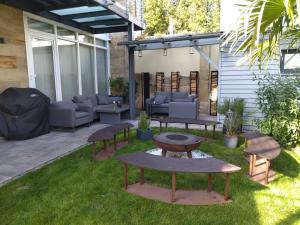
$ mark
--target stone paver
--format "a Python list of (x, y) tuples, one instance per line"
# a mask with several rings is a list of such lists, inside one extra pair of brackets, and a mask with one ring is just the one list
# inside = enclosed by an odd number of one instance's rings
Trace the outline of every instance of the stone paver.
[[(74, 133), (66, 130), (58, 130), (53, 131), (48, 134), (32, 139), (21, 141), (0, 141), (0, 186), (12, 180), (25, 174), (30, 171), (37, 169), (57, 159), (74, 151), (87, 144), (87, 137), (97, 130), (108, 125), (106, 125), (95, 122), (92, 126), (86, 127), (78, 128)], [(184, 124), (170, 124), (170, 127), (184, 128)], [(159, 122), (152, 121), (150, 126), (159, 126)], [(137, 126), (138, 122), (136, 121), (127, 121)], [(192, 128), (200, 128), (196, 124), (189, 127)]]

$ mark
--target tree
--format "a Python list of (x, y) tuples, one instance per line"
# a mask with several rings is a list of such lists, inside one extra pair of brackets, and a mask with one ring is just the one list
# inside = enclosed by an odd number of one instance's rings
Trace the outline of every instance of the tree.
[(145, 14), (146, 30), (146, 34), (150, 35), (159, 34), (168, 34), (168, 29), (169, 23), (171, 16), (174, 21), (176, 33), (193, 32), (213, 32), (219, 30), (219, 17), (220, 5), (219, 0), (145, 0)]
[(144, 17), (146, 24), (146, 28), (145, 33), (151, 36), (155, 34), (166, 34), (168, 30), (169, 23), (169, 19), (166, 15), (166, 9), (167, 1), (165, 0), (145, 0), (144, 4), (145, 10)]
[(299, 0), (245, 0), (240, 5), (242, 9), (240, 18), (237, 23), (236, 28), (223, 35), (224, 41), (224, 45), (230, 44), (235, 53), (243, 52), (252, 65), (257, 62), (261, 65), (267, 63), (269, 59), (279, 55), (279, 41), (283, 38), (291, 38), (291, 46), (293, 46), (300, 36), (299, 28), (300, 2)]

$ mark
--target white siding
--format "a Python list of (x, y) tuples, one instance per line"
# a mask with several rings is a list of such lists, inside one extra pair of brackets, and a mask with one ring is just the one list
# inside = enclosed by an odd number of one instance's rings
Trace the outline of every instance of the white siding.
[[(221, 105), (225, 98), (242, 98), (245, 100), (246, 104), (244, 117), (245, 121), (244, 128), (249, 129), (253, 128), (255, 124), (254, 120), (260, 118), (264, 116), (258, 110), (256, 104), (256, 99), (257, 81), (253, 80), (254, 75), (260, 75), (268, 73), (271, 74), (279, 74), (279, 60), (274, 61), (270, 62), (266, 70), (260, 71), (257, 65), (250, 68), (248, 62), (238, 66), (238, 61), (242, 58), (241, 54), (235, 56), (229, 53), (229, 48), (224, 47), (220, 55), (220, 65), (219, 94), (219, 101)], [(224, 120), (223, 116), (219, 116), (219, 120), (222, 122)]]

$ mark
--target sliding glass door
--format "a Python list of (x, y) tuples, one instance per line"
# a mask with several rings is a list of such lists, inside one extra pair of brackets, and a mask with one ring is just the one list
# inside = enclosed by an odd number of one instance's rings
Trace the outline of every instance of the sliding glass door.
[(80, 44), (80, 57), (81, 69), (82, 89), (82, 94), (85, 95), (90, 95), (95, 94), (95, 85), (94, 66), (94, 48), (89, 46)]
[(31, 40), (33, 59), (34, 79), (35, 87), (50, 98), (53, 102), (56, 100), (55, 77), (54, 61), (53, 54), (54, 56), (53, 49), (54, 41), (50, 39), (45, 39), (32, 37)]

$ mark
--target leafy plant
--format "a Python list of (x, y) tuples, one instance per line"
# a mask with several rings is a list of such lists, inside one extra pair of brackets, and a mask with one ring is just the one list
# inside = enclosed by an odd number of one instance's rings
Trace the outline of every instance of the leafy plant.
[(224, 129), (226, 134), (230, 136), (233, 136), (239, 134), (241, 130), (241, 127), (243, 123), (243, 115), (245, 104), (244, 99), (238, 98), (236, 98), (232, 100), (230, 99), (224, 99), (223, 104), (218, 107), (218, 111), (220, 114), (225, 116), (224, 123)]
[(264, 118), (256, 121), (257, 125), (262, 131), (271, 135), (282, 145), (287, 146), (293, 146), (300, 143), (300, 82), (299, 78), (288, 75), (284, 76), (278, 75), (266, 75), (261, 78), (257, 78), (259, 87), (257, 91), (257, 104), (260, 111), (264, 114)]
[(238, 3), (241, 9), (241, 15), (237, 22), (236, 26), (233, 30), (228, 32), (223, 35), (224, 40), (223, 45), (230, 44), (231, 48), (236, 53), (243, 53), (249, 60), (252, 66), (258, 61), (260, 65), (269, 61), (269, 59), (279, 54), (279, 49), (278, 47), (280, 39), (289, 37), (291, 41), (291, 47), (298, 40), (300, 35), (299, 26), (300, 2), (295, 0), (245, 0)]
[(226, 128), (226, 135), (231, 136), (235, 136), (239, 134), (240, 132), (240, 128), (242, 124), (243, 120), (241, 115), (237, 113), (235, 113), (231, 111), (230, 111), (226, 113), (226, 116), (224, 121), (224, 125)]
[(118, 77), (110, 79), (110, 87), (112, 95), (118, 96), (122, 96), (124, 95), (125, 87), (125, 82), (123, 77)]
[(230, 99), (224, 99), (223, 103), (224, 104), (218, 107), (218, 112), (223, 115), (227, 115), (226, 114), (229, 110), (237, 114), (243, 115), (245, 104), (244, 99), (238, 98), (236, 98), (232, 100)]
[(147, 130), (149, 128), (148, 117), (145, 111), (143, 111), (141, 112), (140, 113), (138, 127), (139, 129), (143, 130)]

